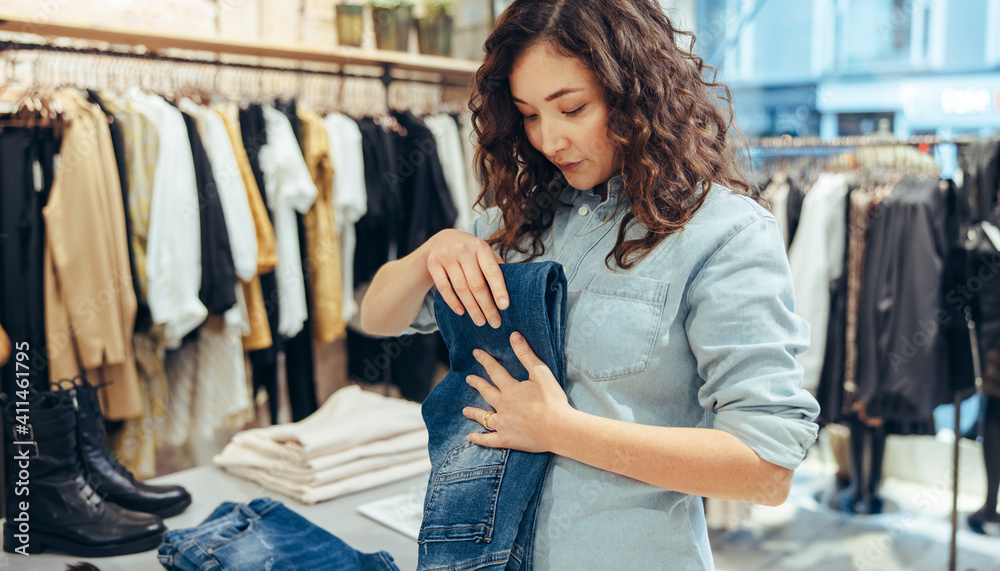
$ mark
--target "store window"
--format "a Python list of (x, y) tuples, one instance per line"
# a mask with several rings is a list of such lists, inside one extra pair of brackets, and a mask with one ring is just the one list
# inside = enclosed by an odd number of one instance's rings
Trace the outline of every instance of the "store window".
[(928, 0), (838, 0), (836, 24), (837, 51), (837, 65), (840, 71), (866, 71), (889, 67), (896, 69), (913, 61), (920, 61), (923, 57), (915, 57), (914, 50), (919, 54), (924, 54), (929, 40), (927, 20), (931, 4)]
[(722, 56), (720, 50), (726, 43), (727, 33), (734, 23), (735, 15), (734, 11), (731, 7), (732, 2), (728, 0), (702, 0), (697, 3), (697, 31), (696, 52), (711, 65), (718, 65)]
[(844, 113), (838, 114), (838, 134), (842, 136), (848, 136), (869, 135), (877, 133), (892, 135), (894, 127), (895, 112), (873, 112), (871, 113)]

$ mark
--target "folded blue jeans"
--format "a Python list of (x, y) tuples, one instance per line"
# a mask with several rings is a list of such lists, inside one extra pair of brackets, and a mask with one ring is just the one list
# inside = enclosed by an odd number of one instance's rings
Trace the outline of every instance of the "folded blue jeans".
[(198, 527), (167, 532), (159, 549), (158, 558), (162, 566), (169, 571), (258, 571), (262, 569), (288, 571), (336, 570), (341, 571), (399, 571), (391, 556), (385, 551), (373, 554), (360, 553), (335, 536), (313, 524), (284, 505), (269, 498), (260, 498), (245, 504), (227, 502), (221, 505)]
[(538, 357), (549, 367), (561, 386), (565, 372), (564, 337), (567, 310), (566, 278), (561, 265), (553, 262), (501, 264), (510, 301), (509, 309), (501, 311), (501, 328), (477, 327), (467, 313), (459, 317), (437, 294), (434, 305), (437, 324), (449, 350), (451, 371), (422, 404), (422, 414), (429, 432), (429, 452), (432, 464), (419, 537), (418, 571), (501, 570), (531, 570), (530, 558), (538, 502), (550, 455), (483, 447), (469, 443), (466, 435), (483, 427), (462, 415), (462, 408), (473, 405), (490, 411), (490, 406), (465, 380), (470, 373), (489, 380), (489, 376), (471, 353), (478, 348), (490, 353), (515, 379), (526, 380), (529, 375), (514, 353), (509, 340), (512, 331), (520, 332)]

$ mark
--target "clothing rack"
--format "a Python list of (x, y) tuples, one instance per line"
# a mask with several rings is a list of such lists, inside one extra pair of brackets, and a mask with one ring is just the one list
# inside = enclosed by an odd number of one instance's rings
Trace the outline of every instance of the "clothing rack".
[[(751, 142), (748, 153), (761, 152), (766, 155), (828, 155), (841, 153), (852, 148), (902, 146), (917, 147), (926, 152), (933, 146), (945, 144), (964, 145), (976, 140), (975, 136), (947, 139), (934, 136), (918, 136), (900, 140), (889, 135), (880, 133), (871, 135), (838, 137), (830, 140), (813, 137), (798, 138), (789, 136), (768, 138), (761, 138)], [(960, 439), (961, 431), (960, 425), (961, 395), (956, 392), (953, 404), (955, 409), (953, 430), (955, 435), (952, 450), (952, 493), (951, 534), (949, 552), (949, 571), (957, 571), (958, 496)], [(967, 309), (967, 322), (974, 354), (973, 361), (977, 387), (981, 374), (977, 354), (976, 328)]]

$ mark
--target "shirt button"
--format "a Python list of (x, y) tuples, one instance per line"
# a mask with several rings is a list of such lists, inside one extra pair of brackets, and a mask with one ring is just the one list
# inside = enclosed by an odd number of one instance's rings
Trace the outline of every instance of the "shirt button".
[(584, 216), (586, 216), (589, 212), (589, 210), (586, 206), (582, 206), (578, 211), (579, 215)]

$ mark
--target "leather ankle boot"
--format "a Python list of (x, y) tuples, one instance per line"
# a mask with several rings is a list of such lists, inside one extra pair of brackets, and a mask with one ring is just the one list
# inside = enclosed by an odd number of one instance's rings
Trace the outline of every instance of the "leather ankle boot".
[(137, 481), (132, 473), (119, 463), (108, 448), (105, 422), (96, 388), (81, 376), (71, 381), (65, 380), (53, 385), (53, 390), (67, 394), (74, 404), (80, 433), (80, 443), (84, 462), (98, 491), (110, 501), (130, 510), (155, 514), (163, 519), (182, 513), (191, 503), (191, 496), (182, 486), (154, 486)]
[(151, 550), (159, 545), (166, 529), (161, 519), (153, 515), (128, 510), (106, 500), (90, 485), (78, 444), (78, 431), (73, 405), (63, 394), (24, 392), (9, 398), (3, 397), (7, 472), (4, 535), (4, 551), (11, 553), (35, 554), (51, 548), (70, 555), (86, 557), (112, 556)]

